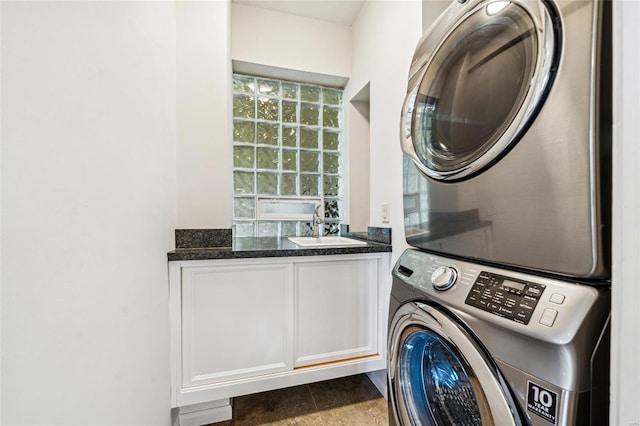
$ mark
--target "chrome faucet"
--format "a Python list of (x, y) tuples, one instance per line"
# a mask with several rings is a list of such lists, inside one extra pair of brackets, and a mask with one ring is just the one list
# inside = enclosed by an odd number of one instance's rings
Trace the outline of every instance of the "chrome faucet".
[(313, 238), (319, 238), (320, 236), (319, 228), (324, 222), (323, 218), (320, 216), (319, 212), (320, 204), (318, 204), (313, 213)]

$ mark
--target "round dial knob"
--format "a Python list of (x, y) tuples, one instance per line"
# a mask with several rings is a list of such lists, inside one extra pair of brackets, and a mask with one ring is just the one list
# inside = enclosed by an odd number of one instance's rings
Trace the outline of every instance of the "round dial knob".
[(432, 274), (431, 279), (433, 286), (437, 290), (447, 290), (455, 284), (457, 277), (457, 271), (453, 267), (447, 266), (443, 266), (436, 269)]

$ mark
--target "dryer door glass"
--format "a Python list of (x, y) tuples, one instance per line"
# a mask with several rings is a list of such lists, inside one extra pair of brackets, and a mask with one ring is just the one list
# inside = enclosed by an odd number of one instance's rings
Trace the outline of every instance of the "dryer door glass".
[(542, 64), (553, 51), (553, 37), (545, 38), (542, 30), (544, 20), (536, 19), (522, 6), (515, 2), (500, 1), (481, 6), (455, 26), (425, 65), (412, 100), (411, 135), (418, 165), (430, 177), (443, 180), (460, 178), (483, 169), (493, 163), (521, 134), (532, 119), (551, 80), (549, 67)]
[(473, 371), (469, 369), (463, 359), (440, 337), (426, 330), (412, 332), (407, 336), (400, 350), (399, 363), (399, 379), (405, 404), (413, 425), (429, 424), (440, 425), (482, 425), (481, 409), (472, 381), (474, 381)]

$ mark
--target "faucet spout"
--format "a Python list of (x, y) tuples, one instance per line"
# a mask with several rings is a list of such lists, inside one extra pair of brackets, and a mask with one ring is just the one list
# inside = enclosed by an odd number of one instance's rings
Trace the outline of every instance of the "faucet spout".
[(321, 233), (319, 229), (324, 222), (324, 221), (320, 214), (319, 213), (320, 205), (319, 203), (313, 213), (313, 224), (312, 222), (313, 230), (313, 238), (319, 238)]

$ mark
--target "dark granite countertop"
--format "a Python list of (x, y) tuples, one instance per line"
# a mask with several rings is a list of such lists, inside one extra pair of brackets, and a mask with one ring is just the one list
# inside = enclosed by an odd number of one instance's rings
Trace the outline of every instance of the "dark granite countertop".
[(349, 233), (346, 227), (341, 236), (368, 242), (364, 246), (312, 248), (308, 247), (301, 247), (293, 243), (286, 238), (230, 238), (230, 230), (176, 230), (176, 249), (168, 253), (168, 261), (251, 258), (334, 255), (392, 252), (390, 229), (382, 228), (369, 228), (368, 233)]

